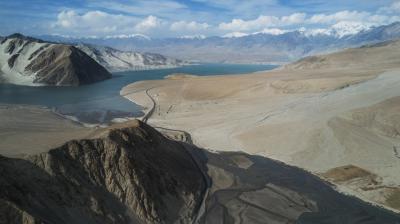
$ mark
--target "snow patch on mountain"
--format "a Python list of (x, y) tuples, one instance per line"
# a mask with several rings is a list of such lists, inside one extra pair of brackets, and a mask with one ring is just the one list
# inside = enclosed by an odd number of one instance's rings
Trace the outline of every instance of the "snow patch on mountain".
[(207, 37), (204, 35), (185, 35), (178, 38), (183, 39), (201, 39), (199, 40), (204, 39)]
[(305, 31), (303, 32), (305, 36), (309, 37), (322, 36), (329, 36), (333, 35), (333, 30), (331, 29), (318, 28), (316, 29), (303, 30)]
[(368, 25), (364, 23), (358, 22), (352, 22), (342, 21), (332, 26), (332, 31), (330, 32), (340, 38), (350, 35), (354, 35), (363, 31), (369, 30), (371, 26)]
[(123, 35), (118, 35), (106, 36), (105, 39), (120, 38), (118, 39), (134, 38), (140, 38), (148, 40), (152, 40), (151, 39), (149, 36), (142, 34), (130, 34), (126, 35), (122, 34)]
[(259, 32), (254, 33), (254, 34), (258, 34), (260, 33), (264, 34), (279, 35), (286, 34), (284, 33), (290, 32), (289, 30), (285, 30), (276, 28), (268, 28), (266, 29), (265, 29)]
[(233, 32), (231, 33), (226, 34), (222, 37), (227, 38), (238, 38), (250, 35), (250, 34), (245, 33), (241, 32)]
[(141, 53), (129, 51), (122, 51), (108, 47), (92, 45), (84, 44), (80, 44), (76, 46), (76, 47), (84, 52), (104, 67), (111, 72), (116, 72), (134, 70), (144, 70), (155, 69), (172, 68), (182, 66), (186, 64), (185, 62), (158, 54), (146, 53)]
[[(9, 39), (5, 39), (1, 42), (0, 47), (0, 65), (1, 81), (9, 83), (17, 83), (23, 85), (37, 86), (42, 84), (32, 82), (35, 80), (35, 74), (30, 72), (25, 69), (31, 62), (35, 57), (30, 57), (33, 53), (39, 50), (39, 49), (47, 47), (46, 43), (31, 42), (28, 40), (21, 40), (16, 43), (12, 43), (16, 40), (11, 38)], [(14, 55), (13, 52), (18, 52)]]

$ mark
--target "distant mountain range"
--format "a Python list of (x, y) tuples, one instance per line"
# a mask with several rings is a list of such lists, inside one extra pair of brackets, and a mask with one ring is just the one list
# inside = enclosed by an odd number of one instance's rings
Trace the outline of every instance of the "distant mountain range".
[(7, 37), (0, 37), (0, 82), (22, 85), (44, 85), (67, 86), (76, 86), (84, 84), (88, 84), (106, 79), (112, 77), (109, 72), (168, 68), (182, 66), (185, 62), (160, 55), (161, 54), (141, 53), (126, 51), (121, 51), (108, 47), (85, 44), (77, 44), (77, 45), (52, 41), (45, 41), (20, 34), (14, 34)]
[(60, 42), (77, 43), (85, 43), (108, 46), (121, 50), (160, 53), (164, 55), (184, 60), (207, 62), (259, 63), (286, 63), (310, 55), (330, 52), (344, 48), (353, 47), (399, 38), (400, 36), (400, 21), (392, 24), (383, 26), (368, 28), (354, 34), (340, 33), (333, 31), (317, 32), (293, 31), (279, 34), (259, 33), (247, 35), (233, 35), (222, 37), (196, 37), (190, 38), (186, 37), (178, 38), (154, 39), (141, 35), (114, 36), (102, 38), (76, 38), (57, 36), (41, 36), (43, 39)]
[(185, 62), (158, 54), (146, 53), (141, 53), (129, 51), (122, 51), (107, 47), (97, 45), (83, 44), (79, 44), (75, 46), (84, 52), (95, 60), (109, 71), (112, 72), (124, 71), (135, 70), (139, 70), (156, 69), (178, 67), (186, 64)]

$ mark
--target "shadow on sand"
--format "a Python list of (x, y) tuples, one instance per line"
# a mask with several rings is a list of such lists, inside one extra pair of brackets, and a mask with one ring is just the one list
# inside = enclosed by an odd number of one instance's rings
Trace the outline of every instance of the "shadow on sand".
[(229, 152), (213, 153), (199, 149), (192, 149), (199, 159), (205, 164), (204, 169), (206, 169), (212, 180), (212, 186), (206, 201), (206, 208), (201, 223), (267, 223), (328, 224), (400, 224), (400, 215), (364, 202), (354, 197), (344, 195), (334, 190), (332, 186), (319, 178), (299, 168), (287, 165), (277, 161), (260, 156), (250, 155), (240, 152)]

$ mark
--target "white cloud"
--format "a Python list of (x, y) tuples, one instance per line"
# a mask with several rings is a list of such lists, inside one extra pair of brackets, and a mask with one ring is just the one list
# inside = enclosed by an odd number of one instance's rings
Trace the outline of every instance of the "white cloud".
[(124, 32), (129, 30), (129, 27), (133, 27), (138, 18), (116, 14), (110, 14), (100, 11), (89, 11), (83, 14), (79, 14), (73, 10), (66, 10), (59, 13), (57, 17), (57, 21), (53, 24), (52, 28), (67, 33), (87, 35), (97, 35), (113, 33), (119, 30)]
[(394, 1), (391, 5), (383, 7), (381, 7), (378, 11), (378, 13), (400, 13), (400, 1)]
[(288, 16), (278, 17), (274, 16), (270, 16), (260, 15), (257, 19), (251, 20), (233, 19), (230, 23), (220, 23), (219, 28), (223, 30), (242, 31), (253, 31), (263, 29), (270, 27), (274, 27), (289, 26), (301, 23), (305, 21), (306, 15), (305, 13), (295, 13)]
[(185, 37), (196, 37), (198, 40), (199, 38), (197, 37), (209, 35), (210, 33), (210, 29), (212, 29), (212, 26), (206, 23), (202, 23), (194, 21), (176, 21), (178, 22), (173, 22), (169, 25), (168, 30), (164, 31), (172, 34), (170, 35)]
[(135, 30), (139, 32), (146, 32), (152, 29), (157, 28), (161, 26), (163, 22), (162, 20), (155, 16), (154, 16), (151, 15), (146, 18), (138, 23), (135, 27)]
[(253, 20), (247, 20), (247, 21), (240, 19), (233, 19), (231, 22), (227, 23), (223, 23), (219, 24), (219, 28), (223, 30), (242, 31), (256, 30), (261, 29), (264, 27), (273, 26), (277, 24), (279, 20), (277, 17), (269, 16), (259, 16), (257, 19)]
[(336, 23), (342, 21), (360, 21), (364, 20), (370, 16), (370, 13), (364, 12), (352, 11), (348, 11), (347, 10), (343, 11), (337, 12), (333, 14), (317, 14), (312, 16), (308, 21), (309, 23), (320, 24), (329, 24)]
[[(84, 12), (73, 10), (61, 11), (51, 26), (51, 32), (65, 35), (82, 36), (104, 36), (127, 35), (135, 33), (140, 33), (150, 36), (163, 37), (196, 36), (203, 35), (207, 36), (218, 35), (227, 37), (242, 36), (257, 33), (262, 33), (278, 35), (295, 30), (299, 30), (299, 27), (304, 26), (306, 35), (327, 34), (331, 33), (342, 36), (375, 26), (387, 24), (400, 20), (400, 0), (394, 2), (386, 7), (379, 8), (375, 12), (355, 11), (345, 10), (332, 13), (308, 15), (300, 12), (279, 16), (261, 14), (253, 19), (243, 19), (243, 17), (250, 18), (247, 14), (236, 13), (236, 9), (244, 9), (248, 7), (258, 8), (263, 5), (263, 0), (246, 1), (232, 0), (213, 1), (209, 0), (196, 0), (199, 4), (204, 3), (217, 8), (232, 5), (228, 10), (233, 10), (231, 16), (235, 19), (227, 20), (220, 20), (227, 18), (219, 15), (214, 15), (210, 18), (206, 17), (208, 12), (195, 12), (195, 15), (191, 15), (190, 6), (171, 0), (162, 1), (158, 0), (131, 0), (124, 3), (100, 0), (98, 1), (90, 1), (89, 5), (94, 8), (106, 7), (112, 9), (114, 13), (97, 10)], [(273, 5), (275, 0), (266, 0)], [(201, 18), (201, 22), (193, 19), (194, 18)], [(276, 13), (282, 15), (282, 11)]]
[(317, 14), (310, 17), (306, 22), (310, 24), (326, 25), (330, 25), (335, 24), (341, 22), (357, 22), (366, 24), (371, 25), (380, 25), (390, 23), (398, 19), (398, 16), (383, 15), (379, 14), (374, 14), (369, 12), (349, 11), (341, 11), (331, 14)]
[(117, 14), (111, 14), (101, 11), (90, 11), (80, 14), (73, 10), (66, 10), (59, 13), (57, 17), (57, 21), (52, 26), (53, 31), (62, 34), (85, 36), (101, 36), (124, 35), (135, 33), (143, 33), (145, 34), (150, 33), (154, 30), (160, 29), (167, 24), (167, 23), (155, 16), (150, 15), (143, 19), (136, 17)]
[(284, 25), (290, 25), (302, 23), (304, 22), (306, 18), (306, 14), (304, 13), (295, 13), (288, 16), (283, 16), (281, 19), (281, 23)]

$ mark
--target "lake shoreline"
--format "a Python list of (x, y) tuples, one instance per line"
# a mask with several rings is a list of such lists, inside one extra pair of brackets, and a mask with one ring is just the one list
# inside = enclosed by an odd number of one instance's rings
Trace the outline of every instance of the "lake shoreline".
[[(120, 95), (120, 90), (125, 86), (131, 83), (149, 80), (164, 79), (166, 76), (177, 73), (193, 74), (197, 76), (214, 75), (228, 75), (243, 74), (275, 68), (273, 65), (248, 65), (214, 64), (195, 64), (180, 67), (148, 70), (140, 71), (118, 72), (113, 74), (113, 78), (105, 81), (93, 84), (76, 87), (26, 86), (20, 86), (8, 84), (0, 84), (0, 104), (30, 105), (43, 106), (51, 109), (71, 120), (82, 122), (85, 126), (94, 126), (126, 121), (143, 116), (145, 108), (141, 107), (134, 102), (125, 98)], [(101, 119), (93, 119), (97, 117)]]

